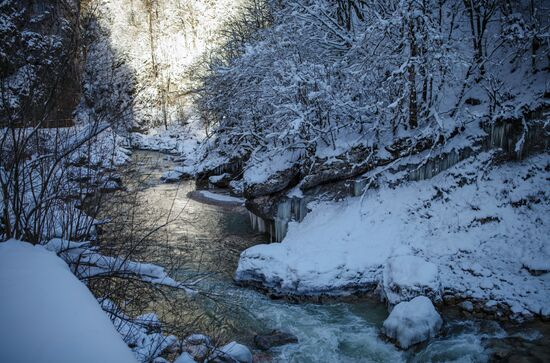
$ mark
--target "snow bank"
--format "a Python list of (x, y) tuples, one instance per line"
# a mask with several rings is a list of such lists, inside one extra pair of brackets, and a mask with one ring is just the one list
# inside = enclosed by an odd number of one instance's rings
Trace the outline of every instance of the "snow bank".
[(106, 256), (98, 252), (97, 248), (88, 242), (76, 242), (55, 238), (44, 244), (45, 248), (60, 255), (72, 268), (74, 274), (80, 278), (87, 278), (108, 273), (115, 273), (119, 276), (124, 276), (136, 278), (149, 283), (167, 286), (180, 289), (191, 296), (196, 294), (196, 291), (170, 277), (163, 267), (154, 264), (137, 262), (129, 260), (125, 258)]
[(440, 300), (440, 284), (438, 274), (438, 267), (433, 263), (427, 261), (420, 257), (407, 255), (409, 256), (399, 256), (388, 259), (384, 269), (383, 278), (383, 291), (386, 299), (390, 305), (394, 305), (404, 300), (409, 300), (415, 296), (424, 295), (429, 295), (432, 300)]
[[(370, 189), (363, 197), (345, 199), (340, 202), (318, 202), (301, 223), (290, 222), (286, 238), (280, 243), (254, 246), (242, 252), (235, 277), (237, 281), (261, 286), (279, 294), (317, 295), (321, 293), (340, 294), (373, 289), (380, 284), (393, 302), (401, 301), (426, 292), (431, 298), (437, 298), (440, 290), (454, 297), (481, 301), (496, 300), (498, 306), (512, 311), (515, 317), (547, 314), (545, 308), (550, 297), (547, 274), (540, 275), (532, 274), (524, 266), (522, 260), (536, 267), (532, 256), (540, 256), (536, 260), (549, 261), (550, 255), (547, 246), (550, 233), (550, 194), (546, 183), (550, 175), (550, 156), (543, 154), (515, 163), (491, 166), (491, 154), (484, 153), (462, 162), (429, 180), (407, 183), (395, 188)], [(392, 290), (392, 285), (408, 287)], [(393, 259), (398, 256), (418, 256)]]
[(419, 296), (408, 302), (402, 302), (395, 306), (388, 317), (383, 324), (383, 333), (390, 338), (396, 341), (401, 348), (406, 349), (412, 345), (419, 343), (434, 337), (440, 329), (443, 323), (442, 319), (435, 309), (430, 299), (424, 296)]
[(164, 335), (161, 328), (161, 324), (156, 313), (147, 313), (139, 316), (133, 319), (126, 315), (118, 306), (108, 299), (103, 299), (101, 302), (102, 309), (108, 313), (115, 327), (126, 343), (131, 346), (134, 354), (140, 362), (148, 362), (158, 357), (167, 349), (174, 346), (178, 341), (174, 335)]
[(22, 362), (92, 363), (103, 362), (123, 363), (136, 361), (130, 349), (126, 346), (109, 319), (88, 289), (71, 272), (66, 264), (54, 254), (39, 246), (33, 246), (24, 242), (11, 240), (0, 244), (0, 319), (0, 361), (13, 363)]

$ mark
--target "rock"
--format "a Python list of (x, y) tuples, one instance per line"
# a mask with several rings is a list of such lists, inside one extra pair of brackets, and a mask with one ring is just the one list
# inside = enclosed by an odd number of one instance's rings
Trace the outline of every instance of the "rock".
[(262, 335), (256, 335), (254, 338), (254, 343), (258, 348), (263, 350), (267, 350), (273, 347), (282, 345), (298, 343), (297, 337), (290, 333), (284, 332), (277, 330), (273, 330), (270, 334)]
[(443, 322), (440, 316), (434, 307), (430, 299), (424, 296), (419, 296), (408, 302), (402, 302), (395, 306), (388, 318), (384, 321), (382, 332), (391, 339), (401, 348), (406, 349), (411, 346), (429, 339), (435, 336), (442, 326)]
[(224, 173), (220, 175), (211, 176), (208, 178), (209, 184), (215, 187), (224, 188), (228, 187), (230, 182), (232, 179), (231, 175), (228, 173)]
[(418, 296), (427, 296), (435, 301), (441, 301), (441, 285), (439, 279), (438, 267), (434, 264), (425, 260), (422, 257), (406, 255), (407, 256), (399, 256), (388, 259), (383, 274), (383, 293), (389, 304), (394, 305), (402, 301), (406, 301)]
[(230, 180), (228, 188), (229, 186), (230, 194), (233, 195), (238, 196), (242, 196), (243, 193), (244, 183), (242, 180)]
[(245, 180), (243, 191), (243, 195), (248, 199), (273, 194), (281, 191), (290, 186), (295, 182), (297, 177), (299, 174), (299, 170), (297, 166), (293, 166), (274, 173), (266, 180), (261, 182), (253, 182)]
[(193, 334), (185, 338), (184, 342), (190, 344), (196, 345), (200, 344), (211, 345), (211, 340), (208, 336), (201, 334)]
[(176, 183), (180, 181), (183, 177), (185, 175), (181, 172), (177, 170), (172, 170), (165, 172), (161, 177), (161, 181), (165, 182), (166, 183)]
[(469, 301), (463, 301), (460, 305), (460, 307), (464, 310), (468, 312), (472, 312), (474, 308), (473, 303)]
[(465, 100), (464, 103), (472, 106), (476, 106), (481, 104), (481, 100), (480, 100), (476, 98), (470, 97)]
[(236, 363), (234, 362), (243, 363), (253, 363), (253, 356), (249, 348), (243, 345), (233, 341), (222, 347), (217, 351), (215, 356), (213, 360), (219, 362)]
[(301, 172), (305, 176), (300, 184), (300, 189), (305, 190), (310, 189), (319, 185), (346, 179), (362, 174), (374, 167), (379, 160), (372, 155), (373, 149), (363, 146), (357, 146), (337, 156), (329, 158), (316, 158), (303, 164)]
[(213, 346), (209, 337), (205, 335), (199, 334), (194, 334), (185, 338), (183, 342), (183, 351), (187, 353), (195, 360), (199, 361), (203, 361), (213, 350)]
[(186, 352), (184, 352), (177, 358), (176, 359), (173, 363), (196, 363), (196, 362), (190, 354)]

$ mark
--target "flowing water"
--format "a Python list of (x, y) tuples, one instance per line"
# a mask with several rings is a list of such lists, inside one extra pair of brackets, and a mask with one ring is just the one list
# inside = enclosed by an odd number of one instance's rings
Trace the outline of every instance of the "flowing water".
[[(158, 153), (140, 151), (135, 153), (133, 162), (134, 174), (146, 179), (140, 198), (147, 201), (150, 210), (169, 211), (177, 217), (164, 231), (175, 256), (185, 261), (186, 269), (181, 269), (177, 277), (185, 279), (198, 271), (211, 274), (199, 287), (218, 296), (235, 309), (221, 310), (209, 299), (199, 299), (198, 309), (209, 316), (226, 315), (224, 324), (232, 326), (228, 336), (251, 346), (253, 335), (277, 329), (289, 332), (297, 336), (299, 343), (275, 348), (268, 353), (257, 353), (256, 361), (283, 362), (398, 362), (402, 361), (421, 362), (482, 362), (490, 360), (490, 353), (487, 347), (490, 340), (498, 341), (510, 336), (498, 323), (483, 321), (462, 321), (459, 316), (446, 315), (442, 334), (428, 344), (406, 352), (397, 349), (379, 336), (381, 324), (387, 316), (387, 308), (382, 304), (367, 300), (323, 304), (307, 303), (292, 303), (282, 300), (273, 300), (255, 290), (236, 286), (231, 277), (237, 265), (239, 253), (245, 248), (266, 241), (267, 237), (259, 235), (252, 230), (247, 212), (243, 207), (227, 207), (204, 204), (189, 198), (187, 194), (195, 189), (195, 183), (186, 181), (176, 184), (163, 184), (159, 179), (162, 173), (175, 165), (169, 157)], [(529, 330), (524, 337), (526, 341), (540, 339), (540, 332)]]

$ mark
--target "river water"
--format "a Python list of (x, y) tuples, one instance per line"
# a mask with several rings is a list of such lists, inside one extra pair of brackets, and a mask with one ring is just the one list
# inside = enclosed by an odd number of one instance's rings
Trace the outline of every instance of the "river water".
[[(175, 272), (178, 278), (188, 279), (202, 272), (209, 276), (199, 284), (200, 289), (214, 295), (219, 299), (199, 298), (191, 315), (199, 313), (214, 319), (223, 315), (223, 319), (216, 328), (226, 332), (226, 338), (235, 339), (252, 347), (253, 334), (268, 332), (275, 329), (289, 332), (297, 336), (299, 343), (272, 349), (269, 353), (257, 353), (257, 360), (273, 362), (431, 362), (484, 362), (489, 360), (490, 353), (487, 342), (508, 339), (515, 333), (504, 330), (497, 322), (462, 320), (458, 314), (444, 314), (445, 324), (441, 335), (426, 345), (404, 352), (384, 340), (379, 334), (380, 328), (388, 313), (385, 305), (367, 300), (321, 304), (309, 303), (292, 303), (282, 300), (273, 300), (252, 289), (236, 286), (232, 279), (238, 260), (239, 253), (245, 248), (266, 241), (266, 237), (255, 233), (251, 228), (246, 210), (242, 207), (227, 207), (204, 204), (189, 198), (187, 194), (195, 189), (195, 182), (187, 181), (176, 184), (165, 184), (160, 182), (160, 175), (176, 165), (168, 156), (152, 152), (137, 151), (134, 155), (132, 176), (138, 175), (142, 183), (140, 198), (146, 201), (150, 214), (153, 209), (159, 213), (171, 211), (173, 221), (162, 232), (172, 249), (171, 262), (175, 255), (185, 267)], [(535, 340), (541, 337), (537, 329), (522, 329), (522, 336), (528, 340)]]

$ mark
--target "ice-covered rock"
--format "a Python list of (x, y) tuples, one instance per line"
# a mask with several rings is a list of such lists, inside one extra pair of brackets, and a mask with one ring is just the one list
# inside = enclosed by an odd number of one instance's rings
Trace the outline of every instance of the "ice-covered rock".
[(190, 354), (186, 352), (182, 353), (173, 363), (196, 363), (196, 362)]
[(394, 307), (389, 316), (384, 322), (382, 331), (386, 336), (395, 341), (398, 346), (404, 349), (434, 337), (440, 329), (443, 323), (442, 319), (434, 307), (430, 299), (424, 296), (419, 296), (409, 301), (400, 303)]
[(240, 196), (243, 194), (244, 182), (241, 180), (233, 180), (229, 182), (229, 187), (231, 194), (235, 195)]
[(232, 178), (230, 174), (228, 173), (222, 173), (224, 174), (211, 176), (208, 179), (210, 185), (216, 187), (224, 188), (228, 186)]
[(261, 162), (255, 163), (249, 166), (245, 171), (243, 175), (244, 187), (244, 195), (248, 198), (252, 198), (275, 193), (285, 189), (299, 173), (299, 169), (296, 162), (301, 154), (298, 152), (285, 152), (270, 156)]
[(399, 256), (388, 259), (383, 272), (383, 292), (384, 296), (390, 305), (395, 305), (402, 301), (407, 301), (417, 296), (424, 295), (429, 297), (433, 300), (438, 301), (441, 299), (440, 283), (438, 273), (438, 267), (434, 264), (418, 256), (404, 255), (406, 256)]
[(222, 362), (228, 362), (235, 363), (233, 362), (244, 363), (253, 363), (253, 357), (251, 352), (249, 348), (243, 345), (233, 341), (224, 346), (220, 348), (218, 353), (215, 359)]

